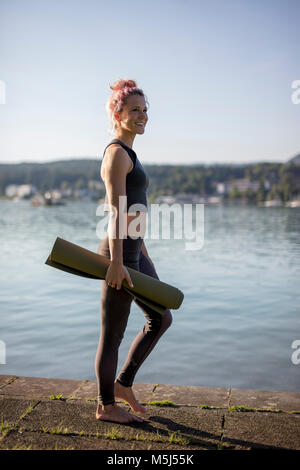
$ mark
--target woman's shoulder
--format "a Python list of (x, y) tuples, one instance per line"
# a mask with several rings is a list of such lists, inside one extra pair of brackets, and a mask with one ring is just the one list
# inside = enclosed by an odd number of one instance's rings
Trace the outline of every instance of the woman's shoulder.
[(123, 167), (127, 173), (131, 170), (133, 166), (133, 162), (128, 153), (119, 143), (110, 143), (105, 149), (103, 154), (102, 163), (101, 168), (102, 166), (104, 172), (106, 167), (111, 167), (112, 169), (119, 168)]

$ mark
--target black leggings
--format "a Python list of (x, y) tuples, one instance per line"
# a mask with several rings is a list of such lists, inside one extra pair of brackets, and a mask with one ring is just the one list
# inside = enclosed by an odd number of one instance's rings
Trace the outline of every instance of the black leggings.
[[(114, 390), (114, 383), (116, 374), (118, 358), (118, 350), (126, 328), (132, 300), (142, 309), (146, 318), (146, 322), (143, 328), (138, 334), (132, 343), (126, 360), (116, 380), (124, 386), (131, 387), (138, 369), (150, 353), (161, 336), (173, 322), (171, 312), (167, 309), (163, 316), (130, 295), (122, 288), (118, 290), (108, 285), (106, 280), (102, 280), (101, 307), (101, 329), (99, 342), (95, 360), (95, 368), (97, 380), (97, 393), (98, 403), (106, 405), (115, 403)], [(143, 238), (132, 239), (128, 237), (123, 240), (123, 264), (155, 278), (159, 279), (155, 269), (151, 263), (141, 250)], [(110, 253), (107, 234), (100, 244), (98, 253), (110, 259)]]

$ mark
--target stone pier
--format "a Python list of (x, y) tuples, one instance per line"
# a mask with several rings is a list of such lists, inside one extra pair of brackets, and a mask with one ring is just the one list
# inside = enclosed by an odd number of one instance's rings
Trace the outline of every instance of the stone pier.
[[(135, 413), (145, 418), (144, 423), (135, 423), (121, 424), (96, 420), (96, 382), (88, 380), (71, 380), (4, 375), (0, 375), (0, 449), (63, 450), (141, 450), (211, 450), (295, 449), (300, 450), (300, 393), (294, 393), (191, 386), (134, 383), (133, 389), (137, 398), (147, 409), (147, 414)], [(130, 410), (129, 404), (117, 399), (118, 404)]]

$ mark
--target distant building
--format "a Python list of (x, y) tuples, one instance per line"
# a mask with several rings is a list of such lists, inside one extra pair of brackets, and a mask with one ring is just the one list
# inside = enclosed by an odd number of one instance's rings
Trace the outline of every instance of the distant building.
[(179, 193), (172, 196), (164, 195), (156, 196), (155, 203), (165, 203), (169, 204), (178, 203), (183, 204), (187, 203), (198, 204), (202, 203), (203, 204), (217, 204), (221, 203), (221, 197), (215, 196), (201, 196), (195, 193)]
[(207, 197), (203, 196), (198, 195), (200, 194), (194, 193), (178, 193), (174, 195), (176, 202), (187, 203), (201, 203), (205, 201)]
[(105, 186), (103, 182), (96, 180), (89, 180), (88, 183), (88, 188), (91, 190), (100, 190), (105, 189)]
[(225, 182), (220, 182), (216, 184), (216, 190), (218, 194), (226, 194), (228, 191), (227, 186), (228, 188), (228, 184)]
[(243, 179), (239, 179), (231, 180), (227, 182), (221, 182), (217, 183), (216, 187), (217, 193), (222, 194), (227, 194), (235, 187), (236, 187), (238, 191), (242, 193), (247, 191), (248, 190), (252, 190), (253, 192), (257, 192), (261, 183), (258, 181), (250, 181), (250, 180), (246, 178), (241, 178)]
[(15, 197), (17, 194), (18, 186), (16, 185), (11, 184), (11, 185), (6, 186), (5, 190), (5, 194), (6, 196), (12, 198), (10, 197)]
[(209, 204), (221, 204), (222, 202), (222, 198), (218, 196), (210, 196), (209, 198), (208, 196), (206, 203)]
[(61, 196), (64, 197), (71, 197), (73, 193), (73, 189), (69, 188), (63, 188), (65, 189), (60, 189)]
[(242, 193), (248, 191), (246, 190), (251, 190), (255, 192), (259, 189), (260, 183), (257, 181), (251, 181), (246, 178), (242, 178), (244, 179), (238, 179), (229, 181), (229, 187), (228, 185), (229, 192), (235, 187), (236, 187), (238, 191)]
[(10, 198), (16, 197), (21, 198), (29, 197), (30, 196), (36, 193), (36, 189), (33, 185), (29, 184), (16, 185), (12, 184), (13, 185), (8, 185), (5, 189), (5, 195)]
[(156, 196), (155, 203), (164, 203), (171, 204), (177, 201), (176, 200), (174, 197), (170, 196), (158, 196), (157, 198)]
[(58, 189), (52, 189), (50, 192), (52, 198), (57, 199), (61, 199), (62, 197), (62, 191)]

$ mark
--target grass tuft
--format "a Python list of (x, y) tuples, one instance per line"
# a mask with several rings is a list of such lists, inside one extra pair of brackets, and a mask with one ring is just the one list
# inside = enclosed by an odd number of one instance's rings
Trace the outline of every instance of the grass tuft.
[(63, 397), (63, 394), (55, 395), (54, 394), (50, 396), (50, 399), (53, 400), (60, 400), (65, 401), (66, 399), (67, 398)]
[(190, 444), (192, 440), (190, 438), (186, 438), (180, 435), (181, 434), (177, 435), (177, 432), (179, 431), (174, 431), (176, 432), (171, 433), (169, 437), (168, 442), (172, 444), (172, 443), (186, 445)]
[(216, 406), (202, 405), (197, 406), (201, 409), (224, 409), (224, 407)]
[(116, 428), (113, 427), (111, 430), (104, 434), (104, 438), (107, 439), (115, 440), (119, 440), (124, 438), (123, 434)]
[(30, 405), (29, 405), (27, 409), (24, 412), (19, 418), (21, 420), (27, 415), (32, 412), (32, 411), (34, 408), (33, 404), (32, 404)]
[(175, 404), (174, 403), (168, 400), (164, 400), (160, 401), (152, 401), (148, 402), (148, 405), (159, 406), (163, 407), (166, 406), (175, 407), (179, 406)]
[(3, 416), (1, 416), (0, 431), (2, 437), (5, 437), (11, 430), (15, 429), (15, 427), (7, 422), (3, 420)]
[(68, 428), (63, 428), (62, 422), (61, 424), (60, 424), (56, 427), (48, 427), (44, 426), (41, 422), (41, 426), (44, 433), (54, 434), (57, 435), (61, 435), (68, 434), (69, 432)]

